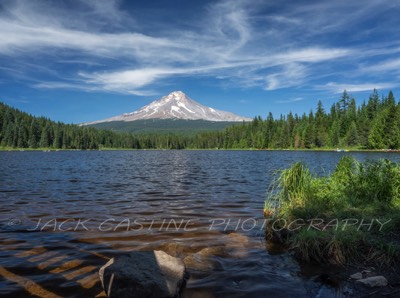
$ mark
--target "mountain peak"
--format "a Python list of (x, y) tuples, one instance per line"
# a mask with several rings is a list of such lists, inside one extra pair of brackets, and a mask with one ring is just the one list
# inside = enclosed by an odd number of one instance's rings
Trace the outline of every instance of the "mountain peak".
[(183, 101), (187, 100), (187, 98), (186, 94), (181, 91), (174, 91), (172, 92), (166, 96), (162, 97), (161, 101), (162, 100), (167, 101), (167, 102), (171, 100), (179, 101)]
[(181, 91), (175, 91), (171, 92), (168, 96), (181, 97), (186, 97), (186, 94)]
[(182, 91), (174, 91), (158, 100), (156, 100), (136, 111), (124, 114), (103, 120), (87, 123), (85, 124), (94, 124), (103, 122), (122, 121), (130, 121), (150, 119), (176, 119), (195, 120), (218, 121), (234, 122), (251, 121), (251, 118), (242, 117), (229, 112), (217, 110), (203, 105), (191, 99)]

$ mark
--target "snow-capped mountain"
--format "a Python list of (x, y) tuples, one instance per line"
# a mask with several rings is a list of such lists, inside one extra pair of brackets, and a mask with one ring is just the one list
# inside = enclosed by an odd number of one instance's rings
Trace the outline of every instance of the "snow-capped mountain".
[(126, 113), (121, 115), (106, 119), (89, 123), (85, 123), (84, 125), (88, 125), (105, 122), (122, 121), (126, 122), (139, 120), (152, 119), (176, 119), (195, 120), (218, 121), (232, 122), (251, 121), (251, 118), (242, 117), (229, 112), (214, 109), (200, 104), (186, 96), (182, 91), (174, 91), (168, 95), (161, 98), (161, 99), (154, 101), (138, 110), (130, 113)]

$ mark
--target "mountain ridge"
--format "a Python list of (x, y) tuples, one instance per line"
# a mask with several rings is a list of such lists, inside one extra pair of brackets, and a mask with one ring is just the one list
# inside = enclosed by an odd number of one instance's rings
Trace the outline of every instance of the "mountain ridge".
[(181, 91), (172, 91), (170, 94), (152, 102), (136, 111), (101, 120), (81, 124), (84, 125), (92, 125), (107, 122), (112, 122), (116, 121), (129, 122), (140, 120), (159, 119), (171, 119), (194, 120), (202, 120), (216, 122), (233, 122), (252, 121), (251, 118), (239, 116), (230, 112), (215, 109), (203, 105), (189, 98), (186, 94)]

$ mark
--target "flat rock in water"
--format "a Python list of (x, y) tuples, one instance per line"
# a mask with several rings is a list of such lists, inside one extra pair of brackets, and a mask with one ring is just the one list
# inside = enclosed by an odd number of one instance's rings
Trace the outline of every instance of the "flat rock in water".
[(185, 282), (185, 265), (181, 259), (173, 257), (162, 251), (137, 251), (113, 258), (102, 267), (99, 272), (102, 285), (108, 297), (116, 297), (120, 298), (129, 297), (178, 297), (179, 293)]
[(357, 282), (369, 287), (382, 287), (387, 286), (388, 283), (386, 278), (383, 276), (373, 276), (366, 278), (357, 280)]

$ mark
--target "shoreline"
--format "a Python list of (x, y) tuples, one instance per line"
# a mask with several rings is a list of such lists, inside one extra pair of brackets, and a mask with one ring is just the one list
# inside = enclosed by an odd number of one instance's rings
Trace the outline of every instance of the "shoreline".
[[(307, 280), (313, 281), (334, 289), (338, 295), (338, 297), (386, 297), (391, 298), (398, 297), (400, 293), (400, 268), (377, 268), (370, 264), (348, 264), (343, 266), (318, 264), (313, 262), (305, 262), (295, 258), (300, 268), (300, 274)], [(351, 279), (351, 275), (363, 271), (376, 276), (384, 276), (388, 281), (388, 285), (383, 287), (367, 287), (359, 283), (355, 279)], [(316, 297), (320, 288), (314, 289)]]
[(44, 148), (14, 148), (0, 147), (0, 152), (13, 152), (36, 151), (52, 152), (65, 151), (279, 151), (302, 152), (331, 152), (342, 153), (361, 152), (384, 153), (400, 153), (400, 150), (382, 149), (354, 149), (356, 148), (349, 149), (343, 148), (341, 152), (334, 148), (303, 149), (273, 149), (268, 148), (264, 149), (246, 148), (227, 148), (229, 149), (221, 148), (217, 149), (209, 148), (191, 148), (179, 149), (151, 148), (147, 149), (145, 148), (141, 149), (129, 148), (112, 148), (90, 149), (66, 149)]

